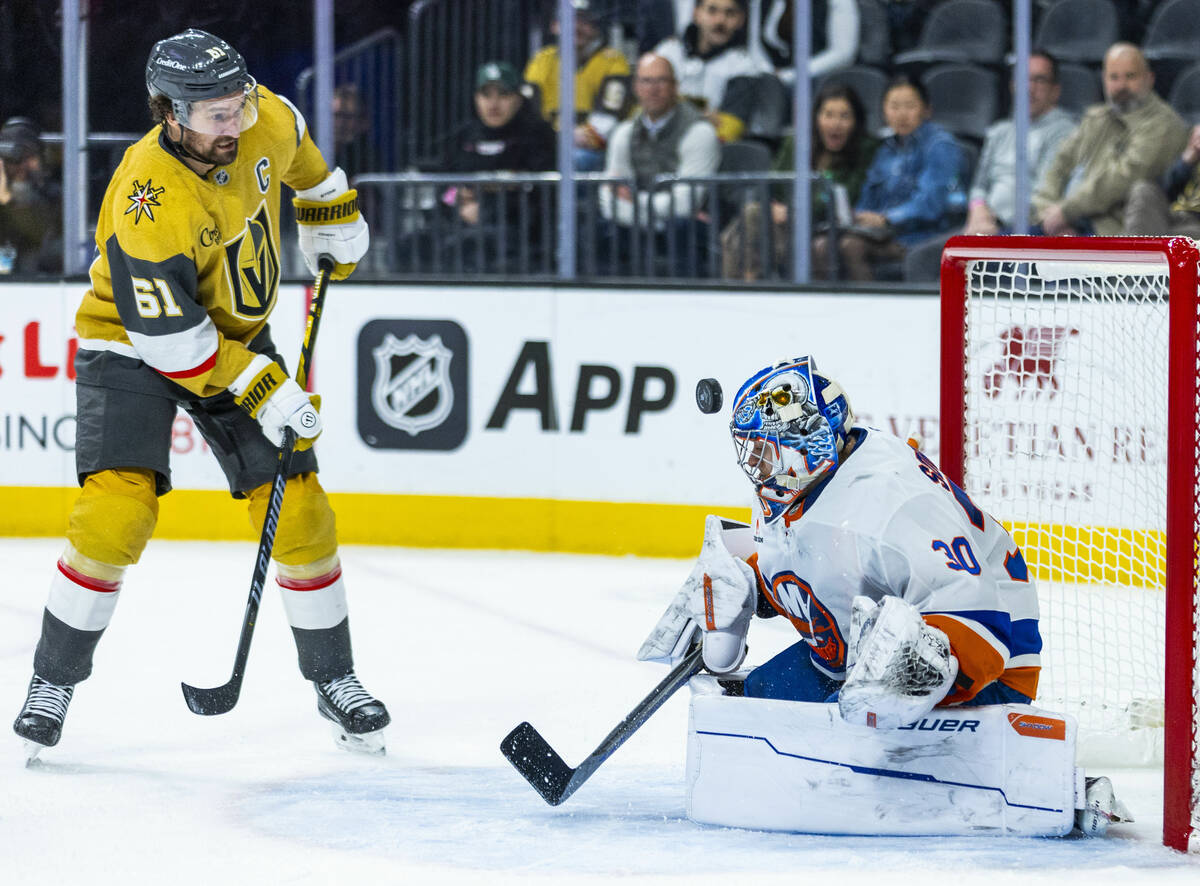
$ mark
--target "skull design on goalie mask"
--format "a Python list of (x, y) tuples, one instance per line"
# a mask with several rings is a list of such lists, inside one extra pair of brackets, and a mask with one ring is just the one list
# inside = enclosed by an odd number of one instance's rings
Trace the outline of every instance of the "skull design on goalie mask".
[(730, 429), (739, 465), (755, 487), (766, 520), (769, 524), (785, 513), (818, 481), (836, 469), (854, 417), (845, 394), (835, 381), (817, 372), (814, 359), (806, 356), (782, 361), (760, 370), (741, 386), (734, 400)]

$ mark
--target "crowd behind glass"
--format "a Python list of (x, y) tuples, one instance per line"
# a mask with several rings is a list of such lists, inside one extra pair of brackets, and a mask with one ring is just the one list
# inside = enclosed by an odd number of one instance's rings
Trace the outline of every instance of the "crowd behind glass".
[[(355, 17), (363, 40), (340, 42), (332, 111), (335, 159), (357, 186), (374, 235), (363, 277), (537, 277), (556, 273), (559, 127), (571, 126), (577, 268), (581, 278), (627, 277), (749, 282), (793, 279), (793, 187), (802, 180), (811, 199), (811, 276), (817, 280), (929, 283), (935, 279), (941, 246), (952, 233), (1002, 233), (1026, 226), (1041, 234), (1200, 234), (1200, 132), (1190, 128), (1200, 116), (1200, 0), (1035, 0), (1028, 82), (1028, 163), (1032, 198), (1026, 217), (1015, 207), (1011, 5), (994, 0), (812, 0), (810, 72), (812, 94), (807, 181), (796, 176), (796, 146), (790, 119), (795, 81), (790, 0), (573, 0), (576, 70), (573, 118), (560, 113), (557, 1), (513, 3), (513, 18), (528, 40), (482, 40), (481, 57), (454, 91), (431, 71), (431, 94), (454, 106), (424, 122), (380, 84), (379, 65), (354, 64), (370, 49), (413, 53), (419, 23), (412, 4), (390, 12), (343, 0), (338, 13)], [(57, 276), (62, 270), (62, 195), (54, 103), (34, 92), (0, 97), (0, 275)], [(304, 103), (303, 30), (283, 30), (259, 44), (229, 36), (261, 70), (259, 81)], [(140, 83), (93, 60), (91, 92), (105, 91), (105, 105), (138, 105)], [(92, 178), (105, 180), (134, 132), (91, 141)], [(434, 148), (405, 155), (383, 136), (424, 127)], [(106, 120), (103, 110), (91, 114), (91, 131), (132, 127), (123, 111)], [(472, 4), (430, 3), (466, 15), (440, 27), (460, 28)], [(248, 40), (264, 29), (243, 9)], [(1085, 146), (1112, 145), (1102, 165)], [(183, 22), (230, 31), (217, 13), (215, 21)], [(291, 272), (303, 276), (295, 256), (284, 255)]]

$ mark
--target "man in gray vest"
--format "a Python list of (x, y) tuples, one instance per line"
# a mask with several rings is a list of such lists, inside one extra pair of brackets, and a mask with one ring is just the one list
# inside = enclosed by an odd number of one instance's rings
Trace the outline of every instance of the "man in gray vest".
[[(612, 177), (624, 177), (635, 181), (636, 190), (625, 184), (600, 190), (600, 207), (603, 218), (615, 222), (617, 241), (627, 239), (629, 229), (636, 228), (658, 233), (652, 241), (654, 248), (661, 248), (665, 237), (684, 235), (688, 227), (702, 224), (695, 217), (706, 192), (703, 186), (684, 182), (655, 191), (653, 181), (659, 175), (706, 176), (717, 172), (720, 160), (720, 146), (715, 129), (691, 103), (681, 102), (672, 65), (662, 56), (647, 53), (639, 60), (634, 78), (634, 91), (640, 107), (631, 118), (617, 125), (607, 147), (605, 175)], [(696, 257), (680, 246), (693, 239), (689, 236), (676, 242), (677, 265), (688, 270), (679, 276), (693, 276), (699, 270)]]

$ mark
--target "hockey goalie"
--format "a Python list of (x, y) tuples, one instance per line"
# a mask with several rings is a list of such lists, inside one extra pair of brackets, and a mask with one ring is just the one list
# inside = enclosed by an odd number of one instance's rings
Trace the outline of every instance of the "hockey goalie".
[[(682, 588), (638, 653), (642, 660), (677, 661), (699, 637), (708, 674), (693, 677), (687, 766), (688, 814), (694, 820), (718, 825), (837, 834), (1026, 834), (1030, 835), (1103, 834), (1111, 822), (1130, 819), (1107, 778), (1086, 779), (1075, 764), (1073, 719), (1035, 707), (1041, 652), (1037, 591), (1021, 552), (1003, 527), (982, 511), (912, 442), (857, 425), (845, 392), (807, 356), (764, 367), (743, 384), (733, 401), (730, 428), (738, 463), (755, 490), (751, 526), (707, 517), (701, 554)], [(752, 670), (741, 670), (753, 616), (787, 618), (800, 634), (800, 641)]]

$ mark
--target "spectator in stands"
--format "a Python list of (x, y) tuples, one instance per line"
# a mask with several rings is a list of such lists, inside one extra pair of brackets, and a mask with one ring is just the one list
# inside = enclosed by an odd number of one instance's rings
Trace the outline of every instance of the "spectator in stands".
[[(814, 79), (853, 64), (858, 54), (859, 44), (860, 15), (857, 0), (811, 0), (809, 76)], [(764, 56), (779, 78), (789, 85), (794, 82), (795, 72), (792, 52), (794, 0), (749, 0), (749, 46), (752, 54)]]
[(659, 44), (653, 52), (669, 62), (677, 78), (679, 92), (702, 110), (716, 129), (722, 142), (732, 142), (742, 137), (756, 97), (753, 89), (747, 88), (727, 96), (727, 85), (731, 79), (768, 73), (772, 70), (765, 60), (752, 56), (747, 47), (747, 19), (746, 0), (697, 0), (692, 21), (680, 37), (672, 37)]
[(1125, 204), (1135, 181), (1158, 178), (1182, 151), (1188, 139), (1188, 127), (1174, 110), (1153, 91), (1154, 76), (1139, 48), (1123, 41), (1109, 48), (1103, 62), (1103, 85), (1106, 103), (1088, 108), (1077, 128), (1066, 138), (1037, 187), (1033, 200), (1040, 231), (1052, 236), (1065, 235), (1117, 234), (1123, 229)]
[[(653, 223), (652, 246), (662, 246), (664, 238), (675, 237), (690, 243), (689, 228), (701, 233), (695, 238), (703, 247), (703, 222), (696, 217), (705, 189), (683, 182), (668, 190), (654, 192), (652, 183), (657, 175), (702, 176), (714, 174), (719, 167), (720, 147), (715, 128), (691, 103), (680, 100), (678, 85), (670, 61), (650, 52), (638, 61), (633, 87), (640, 107), (631, 119), (618, 124), (609, 142), (605, 175), (633, 179), (637, 191), (625, 185), (600, 190), (600, 213), (609, 222), (603, 234), (608, 256), (622, 259), (629, 254), (628, 242), (633, 233)], [(669, 270), (676, 276), (694, 276), (698, 269), (697, 257), (677, 248), (677, 267)]]
[(1125, 209), (1124, 233), (1134, 235), (1159, 236), (1185, 236), (1200, 240), (1200, 125), (1190, 131), (1187, 143), (1181, 154), (1158, 182), (1146, 181), (1134, 182)]
[[(814, 100), (810, 168), (823, 176), (824, 181), (814, 183), (811, 189), (811, 220), (814, 230), (828, 229), (837, 220), (836, 204), (844, 205), (846, 212), (857, 202), (878, 142), (867, 133), (866, 112), (858, 94), (848, 84), (828, 83), (821, 88)], [(769, 220), (765, 219), (761, 202), (750, 202), (721, 235), (723, 277), (751, 281), (762, 278), (764, 220), (771, 230), (771, 258), (777, 271), (784, 269), (791, 246), (788, 228), (790, 188), (775, 187), (769, 206)], [(774, 171), (791, 172), (795, 170), (794, 139), (789, 135), (781, 146), (772, 166)]]
[(371, 159), (370, 143), (368, 138), (369, 124), (365, 106), (358, 86), (353, 83), (342, 83), (334, 89), (332, 103), (333, 129), (336, 164), (351, 178), (356, 175), (367, 170)]
[[(556, 137), (550, 125), (526, 101), (520, 91), (520, 79), (509, 63), (493, 61), (481, 65), (476, 74), (474, 101), (476, 115), (452, 159), (449, 171), (466, 173), (551, 171), (556, 168)], [(523, 245), (536, 252), (542, 245), (542, 219), (550, 214), (545, 189), (534, 191), (532, 186), (505, 186), (499, 183), (485, 188), (466, 187), (449, 189), (443, 196), (443, 203), (454, 208), (460, 221), (471, 230), (442, 244), (446, 250), (463, 249), (468, 254), (475, 244), (483, 242), (486, 254), (467, 258), (465, 265), (478, 268), (478, 261), (489, 267), (499, 256), (509, 263)], [(530, 196), (522, 200), (522, 190)]]
[[(1015, 187), (1016, 127), (1013, 118), (995, 122), (988, 130), (969, 193), (968, 216), (963, 233), (985, 235), (1012, 232), (1017, 215), (1015, 204)], [(1029, 127), (1027, 137), (1027, 155), (1030, 180), (1035, 186), (1049, 166), (1063, 140), (1074, 130), (1076, 122), (1070, 114), (1057, 106), (1061, 91), (1056, 60), (1045, 51), (1035, 50), (1029, 56)], [(1028, 223), (1027, 206), (1020, 221)]]
[[(837, 247), (849, 280), (868, 281), (875, 279), (872, 264), (881, 261), (900, 261), (907, 247), (952, 227), (954, 211), (965, 208), (965, 188), (962, 181), (963, 151), (950, 133), (930, 119), (931, 109), (924, 85), (901, 74), (891, 80), (883, 96), (883, 117), (891, 133), (875, 153), (854, 211), (854, 227), (839, 236)], [(814, 239), (814, 276), (828, 277), (830, 267), (830, 235), (822, 235)]]
[[(629, 93), (629, 62), (620, 51), (607, 45), (604, 27), (608, 18), (599, 10), (600, 0), (573, 0), (575, 8), (575, 31), (574, 38), (576, 58), (574, 133), (574, 167), (581, 171), (597, 171), (603, 167), (607, 140), (616, 124), (628, 114), (631, 108)], [(542, 116), (558, 129), (560, 109), (559, 83), (560, 73), (559, 46), (553, 45), (543, 48), (527, 63), (524, 80), (534, 88)], [(559, 20), (556, 13), (551, 26), (551, 33), (561, 40)]]
[(39, 126), (27, 117), (12, 117), (0, 129), (0, 273), (62, 272), (62, 243), (61, 190), (47, 179), (44, 167)]

